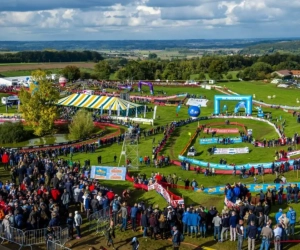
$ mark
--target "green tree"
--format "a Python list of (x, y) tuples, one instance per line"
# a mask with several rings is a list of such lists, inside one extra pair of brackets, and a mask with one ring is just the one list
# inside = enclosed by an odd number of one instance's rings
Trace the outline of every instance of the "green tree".
[(73, 118), (72, 122), (69, 126), (69, 138), (72, 140), (76, 140), (85, 138), (89, 136), (93, 132), (95, 127), (94, 126), (92, 115), (91, 113), (84, 109), (82, 109), (78, 111)]
[(77, 66), (70, 65), (66, 66), (64, 69), (63, 68), (61, 72), (63, 76), (67, 78), (69, 81), (73, 81), (79, 79), (80, 77), (80, 70)]
[(226, 77), (228, 80), (232, 80), (233, 78), (233, 77), (231, 73), (228, 73), (226, 76)]
[(101, 61), (94, 66), (95, 74), (97, 75), (98, 79), (104, 80), (108, 80), (110, 77), (111, 72), (111, 68), (110, 64), (106, 61)]
[(90, 73), (85, 71), (81, 71), (80, 74), (80, 79), (90, 79), (91, 78), (91, 74)]
[(205, 73), (201, 72), (199, 74), (199, 78), (198, 76), (199, 80), (206, 80), (206, 78)]
[(157, 58), (157, 54), (155, 53), (149, 53), (148, 58), (151, 59), (156, 59)]
[(50, 133), (53, 131), (54, 122), (57, 117), (57, 106), (55, 105), (59, 97), (59, 93), (57, 89), (53, 87), (52, 83), (47, 80), (43, 77), (44, 73), (46, 75), (43, 71), (34, 71), (31, 75), (40, 80), (34, 92), (30, 93), (24, 88), (21, 89), (19, 96), (21, 103), (21, 111), (23, 114), (27, 124), (32, 126), (35, 135), (41, 136), (45, 134)]
[(0, 125), (0, 143), (14, 143), (26, 140), (26, 139), (28, 132), (26, 132), (22, 123), (20, 122), (13, 123), (9, 122), (6, 122)]

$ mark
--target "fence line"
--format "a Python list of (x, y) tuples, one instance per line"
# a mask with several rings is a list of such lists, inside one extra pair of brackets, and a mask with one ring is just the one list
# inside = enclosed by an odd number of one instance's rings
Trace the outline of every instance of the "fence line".
[[(23, 247), (29, 247), (32, 249), (33, 244), (34, 245), (44, 244), (47, 240), (48, 236), (47, 232), (47, 228), (31, 230), (26, 230), (26, 231), (19, 229), (13, 227), (7, 224), (1, 223), (0, 224), (0, 233), (1, 245), (4, 241), (8, 241), (15, 244), (19, 245), (19, 250)], [(64, 234), (61, 229), (61, 227), (52, 227), (53, 230), (51, 234), (51, 237), (56, 240), (60, 240), (63, 235), (64, 237)]]
[(111, 218), (110, 217), (110, 208), (108, 207), (104, 209), (102, 209), (93, 213), (89, 215), (88, 219), (89, 223), (89, 231), (94, 230), (96, 227), (97, 229), (98, 220), (107, 219)]
[(66, 247), (58, 242), (59, 241), (48, 240), (47, 243), (47, 250), (71, 250), (71, 249)]

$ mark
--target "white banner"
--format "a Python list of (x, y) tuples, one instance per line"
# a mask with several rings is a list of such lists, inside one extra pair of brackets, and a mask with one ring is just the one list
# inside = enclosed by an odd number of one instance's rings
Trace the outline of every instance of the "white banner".
[(295, 151), (289, 152), (287, 154), (288, 157), (300, 154), (300, 150)]
[(245, 148), (215, 148), (214, 153), (215, 154), (219, 155), (222, 154), (242, 154), (249, 153), (249, 148), (247, 147), (243, 147)]
[(117, 109), (117, 116), (120, 116), (120, 104), (118, 104)]
[(144, 119), (146, 116), (147, 106), (145, 104), (144, 109)]
[(195, 106), (207, 107), (207, 103), (208, 101), (207, 99), (203, 99), (189, 98), (186, 104), (186, 105)]
[(109, 116), (111, 116), (111, 112), (112, 114), (111, 110), (112, 112), (111, 108), (112, 110), (112, 104), (109, 108)]
[(157, 107), (156, 105), (154, 108), (153, 116), (153, 120), (155, 120), (156, 117)]
[(129, 114), (130, 104), (127, 105), (126, 115), (128, 118)]

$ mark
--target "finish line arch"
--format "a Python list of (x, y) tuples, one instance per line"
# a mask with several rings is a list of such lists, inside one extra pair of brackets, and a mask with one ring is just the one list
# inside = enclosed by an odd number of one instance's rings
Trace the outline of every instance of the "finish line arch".
[(214, 98), (214, 115), (219, 115), (220, 113), (220, 101), (244, 101), (245, 103), (246, 115), (252, 115), (252, 96), (250, 95), (215, 95)]

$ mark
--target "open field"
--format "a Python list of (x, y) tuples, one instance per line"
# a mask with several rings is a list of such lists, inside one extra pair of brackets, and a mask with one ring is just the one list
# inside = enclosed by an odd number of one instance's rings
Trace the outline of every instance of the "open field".
[(41, 70), (56, 69), (61, 69), (67, 66), (67, 65), (71, 65), (76, 66), (80, 68), (84, 68), (93, 69), (95, 64), (96, 63), (86, 62), (77, 62), (71, 63), (73, 62), (63, 63), (53, 63), (49, 62), (51, 63), (46, 63), (26, 64), (10, 64), (0, 65), (0, 73), (2, 72), (13, 71), (30, 70), (43, 69)]
[[(231, 90), (240, 94), (244, 94), (251, 95), (255, 94), (256, 97), (255, 100), (262, 100), (266, 103), (282, 105), (297, 106), (299, 107), (300, 105), (297, 101), (300, 97), (300, 89), (294, 88), (288, 88), (286, 89), (282, 88), (278, 88), (275, 84), (259, 82), (253, 82), (237, 82), (221, 83), (218, 85), (224, 86)], [(268, 96), (274, 96), (275, 94), (276, 98), (268, 99)]]

